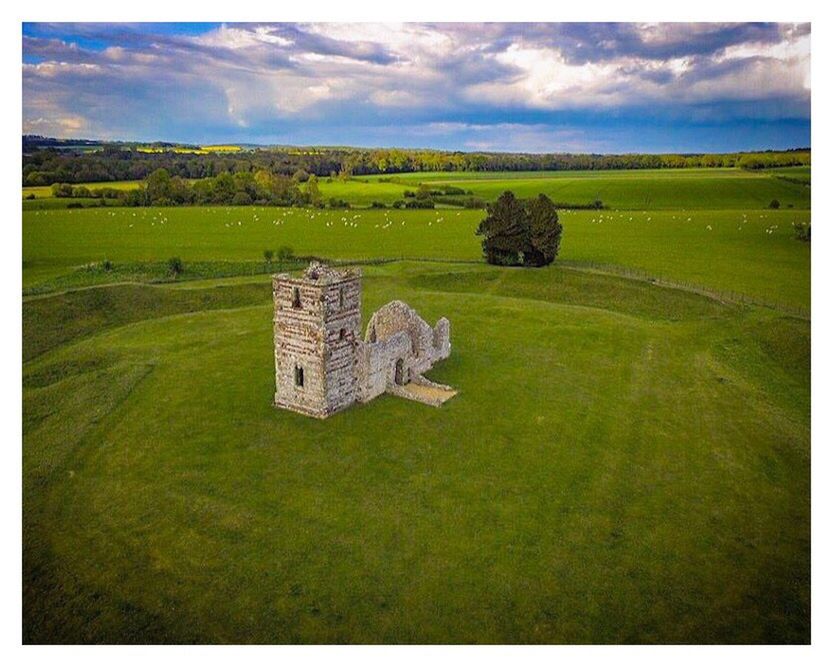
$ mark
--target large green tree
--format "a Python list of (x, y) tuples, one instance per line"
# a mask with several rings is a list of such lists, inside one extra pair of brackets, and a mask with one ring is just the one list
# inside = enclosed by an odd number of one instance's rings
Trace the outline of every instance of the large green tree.
[(550, 199), (542, 194), (532, 200), (527, 201), (519, 200), (511, 191), (505, 191), (495, 203), (487, 206), (487, 214), (478, 227), (476, 234), (484, 237), (482, 243), (484, 254), (488, 263), (502, 265), (543, 266), (552, 263), (558, 253), (563, 229), (559, 221), (556, 207)]
[(482, 247), (487, 260), (490, 264), (509, 265), (516, 265), (521, 263), (522, 253), (527, 244), (528, 236), (528, 226), (527, 215), (522, 201), (516, 198), (513, 192), (505, 191), (494, 204), (487, 205), (487, 215), (480, 223), (476, 231), (477, 235), (483, 236)]
[(171, 191), (171, 177), (168, 171), (164, 168), (160, 168), (149, 174), (145, 181), (145, 186), (149, 200), (154, 203), (166, 201), (170, 199)]
[(318, 179), (316, 175), (312, 173), (306, 182), (306, 193), (309, 199), (309, 201), (313, 206), (317, 206), (322, 202), (322, 198), (318, 184)]
[(528, 201), (525, 206), (528, 217), (529, 229), (529, 245), (524, 251), (524, 264), (531, 266), (544, 266), (553, 262), (558, 253), (563, 229), (554, 203), (545, 195), (540, 194), (537, 198)]

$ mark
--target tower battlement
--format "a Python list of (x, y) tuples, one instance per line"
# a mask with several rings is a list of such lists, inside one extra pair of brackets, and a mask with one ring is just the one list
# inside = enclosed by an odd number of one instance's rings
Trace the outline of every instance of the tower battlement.
[(355, 269), (339, 271), (318, 263), (312, 263), (299, 278), (284, 273), (273, 277), (273, 295), (275, 308), (274, 329), (276, 375), (276, 405), (318, 417), (324, 417), (353, 403), (356, 399), (356, 357), (353, 344), (359, 337), (361, 321), (361, 272)]

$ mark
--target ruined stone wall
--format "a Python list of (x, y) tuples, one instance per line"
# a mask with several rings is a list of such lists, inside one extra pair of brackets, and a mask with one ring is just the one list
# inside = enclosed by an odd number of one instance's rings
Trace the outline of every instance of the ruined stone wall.
[(436, 356), (436, 360), (440, 360), (448, 358), (451, 352), (450, 335), (450, 323), (448, 319), (443, 317), (436, 324), (433, 331), (433, 345)]
[(408, 368), (414, 373), (422, 373), (430, 369), (436, 361), (446, 358), (450, 355), (450, 326), (447, 318), (441, 318), (435, 327), (431, 328), (411, 307), (400, 301), (394, 301), (389, 303), (375, 313), (369, 322), (366, 334), (366, 342), (381, 342), (403, 332), (407, 334), (410, 345), (408, 357)]
[[(438, 360), (450, 355), (450, 328), (448, 320), (442, 317), (432, 329), (412, 308), (400, 301), (391, 302), (375, 313), (369, 322), (365, 341), (360, 338), (361, 312), (361, 273), (357, 270), (335, 270), (313, 261), (301, 277), (284, 274), (273, 277), (273, 293), (275, 308), (274, 333), (276, 385), (275, 404), (280, 407), (323, 418), (358, 401), (366, 402), (387, 391), (437, 405), (448, 397), (434, 398), (421, 375)], [(409, 381), (424, 385), (423, 391), (417, 392), (415, 387), (402, 393)]]
[(398, 332), (385, 340), (374, 342), (358, 342), (358, 371), (359, 401), (364, 402), (369, 401), (385, 392), (394, 381), (395, 364), (398, 359), (403, 359), (403, 372), (407, 373), (412, 364), (410, 353), (411, 347), (411, 340), (406, 332)]
[(430, 369), (436, 361), (446, 358), (450, 355), (450, 327), (447, 319), (442, 318), (432, 330), (412, 309), (396, 307), (386, 311), (387, 306), (376, 313), (369, 324), (367, 339), (372, 338), (370, 328), (375, 322), (377, 326), (375, 343), (368, 340), (360, 343), (358, 350), (358, 370), (359, 400), (365, 402), (395, 388), (396, 361), (402, 360), (402, 382), (427, 383), (420, 375)]
[(326, 405), (330, 413), (347, 407), (358, 400), (358, 381), (357, 372), (358, 360), (356, 347), (360, 337), (361, 315), (361, 293), (359, 278), (353, 278), (327, 285), (322, 294), (324, 315), (325, 347)]

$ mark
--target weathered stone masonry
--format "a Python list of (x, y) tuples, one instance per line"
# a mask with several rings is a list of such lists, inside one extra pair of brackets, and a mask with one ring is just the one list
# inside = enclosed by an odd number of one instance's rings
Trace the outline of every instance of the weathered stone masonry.
[(436, 362), (450, 355), (450, 323), (442, 317), (433, 329), (411, 308), (400, 301), (393, 301), (374, 313), (368, 325), (365, 339), (361, 340), (361, 272), (357, 269), (336, 270), (314, 261), (300, 278), (285, 274), (273, 275), (275, 368), (276, 372), (275, 406), (320, 418), (324, 418), (357, 402), (366, 402), (387, 391), (394, 394), (438, 406), (456, 393), (450, 387), (433, 383), (421, 376)]

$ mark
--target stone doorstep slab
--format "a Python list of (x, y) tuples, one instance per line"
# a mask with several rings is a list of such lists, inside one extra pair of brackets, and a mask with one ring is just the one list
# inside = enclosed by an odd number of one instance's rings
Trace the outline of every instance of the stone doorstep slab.
[(425, 404), (434, 407), (438, 407), (457, 394), (456, 390), (437, 385), (420, 384), (410, 381), (407, 385), (393, 385), (388, 387), (387, 392), (393, 395)]

